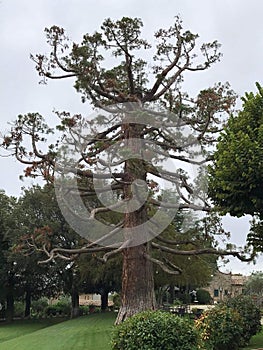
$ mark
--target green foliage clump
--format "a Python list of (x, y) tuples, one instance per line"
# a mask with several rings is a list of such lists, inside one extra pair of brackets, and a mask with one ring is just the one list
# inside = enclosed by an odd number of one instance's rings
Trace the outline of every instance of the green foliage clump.
[(243, 99), (243, 107), (237, 116), (231, 116), (220, 136), (216, 151), (214, 157), (213, 165), (209, 167), (209, 193), (214, 202), (220, 209), (223, 214), (230, 213), (230, 215), (239, 217), (245, 214), (255, 215), (259, 215), (262, 221), (263, 215), (263, 196), (262, 179), (263, 169), (262, 156), (263, 134), (263, 88), (257, 83), (258, 93), (247, 93)]
[(43, 297), (37, 300), (33, 300), (31, 304), (31, 316), (34, 317), (38, 318), (39, 317), (44, 317), (46, 313), (46, 310), (48, 306), (48, 299)]
[(49, 305), (46, 309), (46, 312), (47, 316), (64, 316), (69, 317), (71, 313), (71, 305), (68, 299), (66, 298), (61, 298), (57, 303), (53, 305)]
[(15, 301), (14, 304), (14, 317), (17, 317), (22, 318), (24, 315), (24, 303), (20, 301)]
[(210, 304), (212, 299), (210, 293), (206, 290), (202, 289), (198, 289), (200, 290), (197, 290), (197, 294), (196, 295), (197, 301), (201, 304)]
[(116, 292), (113, 296), (113, 300), (114, 306), (115, 308), (119, 308), (121, 305), (121, 296), (117, 293)]
[(113, 334), (112, 345), (112, 350), (158, 350), (162, 349), (169, 350), (197, 350), (199, 342), (199, 334), (197, 330), (189, 319), (177, 316), (161, 311), (146, 311), (137, 314), (131, 317), (116, 327)]
[(196, 327), (201, 333), (201, 338), (203, 342), (202, 349), (211, 350), (234, 350), (239, 348), (240, 340), (242, 336), (243, 326), (243, 320), (238, 311), (229, 307), (225, 305), (219, 305), (203, 313), (201, 317), (196, 321)]
[(247, 345), (252, 336), (256, 334), (261, 331), (261, 314), (260, 309), (256, 306), (250, 296), (241, 295), (230, 299), (226, 302), (226, 306), (238, 311), (243, 320), (243, 326), (239, 346), (243, 346)]
[(87, 305), (80, 305), (79, 308), (79, 315), (81, 316), (88, 315), (89, 313), (89, 306)]

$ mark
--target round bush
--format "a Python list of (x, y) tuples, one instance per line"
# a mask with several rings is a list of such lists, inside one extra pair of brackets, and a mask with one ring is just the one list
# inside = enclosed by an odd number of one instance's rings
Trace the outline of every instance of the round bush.
[(145, 311), (131, 317), (121, 324), (116, 327), (113, 334), (112, 343), (112, 350), (159, 350), (163, 349), (168, 350), (198, 350), (199, 334), (192, 323), (188, 318), (184, 318), (161, 311)]
[(201, 333), (201, 337), (203, 341), (203, 349), (224, 350), (231, 350), (238, 349), (239, 347), (240, 340), (242, 336), (243, 324), (243, 320), (237, 310), (231, 308), (224, 305), (219, 305), (203, 313), (201, 317), (196, 321), (196, 327)]
[(244, 346), (248, 344), (251, 337), (261, 331), (261, 314), (260, 310), (249, 296), (240, 295), (234, 298), (232, 298), (225, 302), (225, 305), (234, 309), (237, 310), (243, 319), (243, 325), (242, 336), (240, 342), (240, 346)]
[(201, 289), (197, 290), (197, 292), (196, 297), (199, 303), (202, 304), (211, 304), (212, 299), (210, 294), (207, 290)]

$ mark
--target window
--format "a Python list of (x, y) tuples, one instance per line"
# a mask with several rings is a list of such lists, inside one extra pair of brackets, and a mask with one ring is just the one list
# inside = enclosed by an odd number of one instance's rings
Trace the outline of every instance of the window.
[(219, 295), (219, 290), (218, 289), (214, 289), (214, 297), (218, 297)]

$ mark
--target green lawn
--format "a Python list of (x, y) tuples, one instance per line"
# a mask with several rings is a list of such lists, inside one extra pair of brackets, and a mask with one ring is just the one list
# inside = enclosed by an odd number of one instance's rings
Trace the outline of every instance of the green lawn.
[(54, 325), (50, 324), (50, 321), (38, 321), (34, 322), (30, 321), (16, 322), (10, 325), (0, 324), (0, 350), (74, 350), (106, 350), (110, 349), (109, 343), (113, 324), (117, 314), (108, 313), (106, 314), (95, 314), (80, 318), (59, 323)]
[[(117, 314), (106, 313), (104, 314), (95, 314), (72, 320), (64, 321), (59, 319), (41, 320), (16, 321), (11, 324), (0, 323), (0, 350), (88, 350), (110, 350), (110, 342), (112, 327)], [(244, 350), (263, 348), (263, 331), (252, 338), (249, 346), (243, 349)]]
[(263, 331), (260, 332), (260, 333), (252, 337), (251, 341), (250, 342), (249, 346), (246, 347), (241, 350), (247, 350), (251, 349), (250, 350), (254, 349), (263, 348)]

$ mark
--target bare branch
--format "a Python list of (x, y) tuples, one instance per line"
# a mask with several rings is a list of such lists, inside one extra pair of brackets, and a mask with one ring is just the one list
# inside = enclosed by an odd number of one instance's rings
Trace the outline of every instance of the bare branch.
[[(78, 249), (55, 248), (48, 252), (48, 259), (44, 260), (38, 262), (38, 264), (44, 264), (53, 260), (59, 257), (61, 258), (62, 255), (64, 260), (73, 260), (73, 258), (67, 257), (65, 254), (72, 255), (75, 255), (75, 259), (79, 254), (89, 253), (93, 253), (103, 251), (110, 251), (114, 248), (114, 244), (113, 246), (109, 246), (105, 247), (101, 246), (102, 247), (87, 248), (83, 247)], [(63, 253), (65, 253), (64, 254), (60, 254)]]
[(210, 207), (202, 206), (195, 205), (190, 203), (191, 204), (179, 204), (169, 203), (159, 202), (158, 200), (151, 198), (149, 202), (154, 205), (157, 206), (165, 208), (174, 208), (179, 210), (184, 209), (191, 209), (197, 211), (201, 211), (210, 212), (211, 210), (211, 208)]
[[(182, 50), (182, 38), (180, 34), (179, 29), (176, 30), (177, 41), (177, 45), (178, 45), (177, 49), (177, 53), (174, 59), (169, 66), (164, 69), (159, 75), (152, 88), (146, 96), (145, 95), (144, 101), (152, 101), (157, 99), (155, 95), (160, 86), (166, 77), (169, 73), (171, 71), (175, 68), (181, 56)], [(174, 76), (174, 82), (177, 78), (181, 73), (181, 71), (178, 71)]]
[(180, 268), (170, 263), (172, 265), (172, 269), (167, 267), (164, 262), (161, 261), (155, 258), (154, 258), (147, 254), (144, 254), (144, 257), (148, 260), (158, 265), (163, 271), (169, 273), (167, 274), (177, 275), (181, 273), (183, 271)]
[(153, 248), (158, 249), (165, 252), (177, 255), (189, 256), (196, 255), (211, 254), (221, 256), (232, 256), (236, 257), (240, 260), (246, 262), (252, 261), (255, 257), (255, 253), (253, 251), (252, 254), (248, 257), (246, 257), (239, 252), (237, 251), (229, 251), (212, 248), (207, 248), (191, 250), (187, 251), (188, 250), (179, 250), (171, 248), (152, 242), (152, 244), (151, 242)]
[[(160, 241), (166, 244), (173, 245), (183, 245), (192, 244), (194, 246), (198, 244), (192, 240), (183, 240), (185, 241), (179, 240), (172, 240), (166, 239), (162, 237), (159, 235), (160, 236), (156, 236), (155, 238)], [(187, 232), (183, 233), (187, 235)]]
[(120, 247), (115, 250), (112, 251), (105, 254), (104, 254), (102, 258), (97, 258), (101, 261), (105, 263), (109, 260), (108, 259), (114, 256), (119, 253), (126, 248), (130, 244), (131, 240), (128, 240), (124, 242)]
[(129, 199), (127, 199), (107, 207), (101, 207), (95, 208), (91, 211), (90, 215), (90, 219), (94, 219), (96, 214), (99, 213), (111, 211), (117, 208), (119, 208), (123, 206), (124, 204), (129, 202)]

